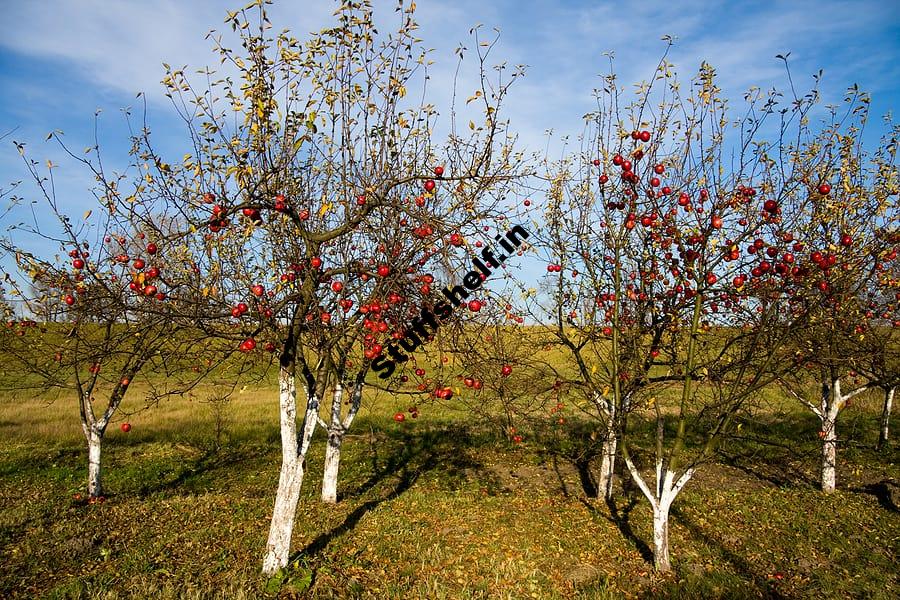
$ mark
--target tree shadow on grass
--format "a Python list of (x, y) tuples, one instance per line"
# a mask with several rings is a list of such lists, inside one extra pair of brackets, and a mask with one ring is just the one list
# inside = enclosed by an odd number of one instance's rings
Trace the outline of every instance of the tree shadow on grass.
[(653, 555), (652, 551), (645, 541), (635, 534), (630, 525), (630, 514), (640, 501), (639, 497), (630, 494), (625, 497), (626, 501), (621, 508), (614, 499), (604, 499), (610, 513), (605, 513), (587, 499), (581, 498), (580, 500), (593, 516), (602, 518), (614, 524), (629, 543), (633, 545), (647, 563), (653, 565)]
[[(471, 458), (465, 449), (473, 445), (473, 439), (465, 430), (453, 429), (431, 429), (413, 433), (405, 432), (390, 435), (382, 446), (373, 443), (371, 454), (373, 471), (369, 478), (354, 489), (339, 497), (345, 501), (355, 498), (361, 498), (391, 478), (396, 478), (396, 484), (376, 497), (365, 502), (352, 511), (340, 525), (320, 535), (303, 549), (296, 553), (293, 559), (301, 556), (312, 557), (324, 550), (330, 541), (351, 530), (364, 515), (382, 503), (396, 498), (412, 487), (422, 475), (440, 468), (452, 482), (467, 478), (472, 471), (480, 472), (484, 466)], [(386, 446), (389, 450), (385, 457), (381, 459), (381, 454)]]
[(672, 506), (671, 511), (672, 518), (677, 519), (679, 525), (687, 529), (693, 538), (709, 546), (717, 556), (732, 566), (744, 580), (754, 585), (757, 591), (763, 598), (778, 599), (786, 598), (771, 586), (766, 575), (757, 573), (746, 559), (727, 547), (718, 540), (706, 533), (700, 524), (695, 522), (677, 506)]
[(886, 479), (876, 483), (870, 483), (861, 487), (849, 488), (851, 492), (861, 493), (873, 495), (884, 509), (895, 513), (900, 512), (900, 507), (897, 503), (897, 499), (900, 498), (900, 484), (890, 479)]
[(197, 457), (179, 464), (174, 477), (158, 479), (165, 474), (169, 474), (168, 470), (157, 473), (157, 481), (145, 482), (150, 476), (138, 478), (142, 485), (133, 493), (142, 498), (165, 492), (178, 493), (176, 492), (191, 493), (197, 491), (196, 486), (215, 471), (231, 472), (233, 467), (240, 465), (246, 466), (248, 457), (246, 452), (232, 451), (217, 451), (207, 450)]
[(292, 561), (301, 557), (314, 558), (324, 550), (329, 544), (333, 540), (352, 530), (365, 515), (382, 503), (396, 498), (412, 487), (423, 472), (435, 468), (438, 462), (435, 455), (427, 456), (425, 461), (415, 466), (406, 465), (401, 466), (396, 485), (386, 493), (363, 503), (346, 516), (344, 521), (330, 530), (319, 535), (305, 547), (297, 552), (291, 557)]
[(535, 431), (544, 446), (543, 455), (549, 458), (558, 481), (561, 492), (565, 498), (571, 495), (560, 464), (570, 465), (577, 474), (582, 491), (589, 498), (597, 498), (599, 491), (597, 482), (592, 472), (593, 461), (600, 455), (601, 441), (593, 436), (596, 426), (593, 422), (579, 421), (571, 421), (563, 428), (546, 428)]
[[(320, 534), (303, 548), (292, 554), (290, 561), (317, 559), (330, 543), (355, 528), (365, 515), (383, 503), (397, 498), (412, 487), (423, 475), (438, 468), (462, 472), (472, 469), (481, 469), (482, 465), (468, 457), (463, 448), (472, 444), (472, 439), (465, 431), (440, 429), (413, 433), (405, 433), (389, 436), (386, 445), (391, 449), (381, 463), (379, 446), (374, 445), (372, 450), (373, 472), (369, 478), (355, 489), (342, 496), (344, 500), (361, 497), (378, 487), (389, 478), (396, 478), (396, 483), (376, 497), (362, 503), (346, 516), (342, 522), (328, 531)], [(314, 585), (318, 566), (312, 566), (310, 588)]]
[(721, 450), (717, 453), (724, 464), (739, 470), (751, 477), (771, 484), (780, 488), (803, 487), (818, 487), (819, 482), (808, 474), (795, 466), (791, 461), (791, 457), (786, 454), (777, 456), (771, 455), (762, 458), (754, 451), (738, 451), (726, 452)]

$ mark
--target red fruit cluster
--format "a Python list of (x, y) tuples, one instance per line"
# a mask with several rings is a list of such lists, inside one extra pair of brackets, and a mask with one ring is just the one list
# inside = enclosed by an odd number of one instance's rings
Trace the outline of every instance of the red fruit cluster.
[(635, 130), (631, 132), (631, 136), (632, 140), (645, 142), (649, 142), (651, 138), (650, 132), (646, 130), (640, 131)]
[(479, 390), (483, 388), (483, 382), (479, 380), (472, 377), (464, 377), (464, 383), (466, 387), (474, 389)]
[(439, 387), (434, 390), (433, 394), (435, 398), (442, 399), (446, 400), (452, 398), (453, 394), (452, 389), (448, 386), (443, 387)]

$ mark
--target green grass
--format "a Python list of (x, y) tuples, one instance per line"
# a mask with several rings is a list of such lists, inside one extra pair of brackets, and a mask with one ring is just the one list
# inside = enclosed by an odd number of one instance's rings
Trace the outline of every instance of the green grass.
[[(280, 461), (276, 390), (269, 386), (236, 394), (223, 413), (223, 430), (215, 436), (215, 410), (205, 401), (217, 388), (205, 385), (190, 398), (174, 398), (143, 411), (139, 393), (124, 407), (134, 428), (128, 435), (111, 428), (104, 450), (107, 503), (86, 506), (71, 499), (85, 484), (85, 453), (73, 402), (62, 395), (49, 405), (44, 399), (2, 397), (0, 412), (0, 598), (519, 598), (896, 597), (900, 592), (896, 563), (900, 552), (900, 517), (889, 493), (900, 479), (897, 450), (873, 451), (878, 398), (863, 398), (841, 416), (840, 428), (851, 438), (840, 448), (839, 493), (826, 498), (816, 490), (817, 445), (815, 420), (785, 404), (782, 414), (759, 412), (744, 419), (739, 437), (724, 444), (719, 462), (702, 468), (673, 507), (671, 545), (675, 573), (656, 576), (649, 561), (650, 507), (628, 483), (613, 507), (585, 496), (578, 458), (591, 457), (589, 433), (595, 425), (568, 411), (566, 425), (554, 425), (557, 414), (527, 434), (525, 445), (512, 445), (497, 430), (473, 424), (463, 409), (428, 405), (418, 419), (394, 424), (390, 415), (409, 401), (385, 399), (363, 409), (345, 448), (337, 507), (318, 502), (323, 444), (320, 432), (312, 450), (293, 537), (295, 560), (284, 578), (267, 582), (259, 573)], [(652, 426), (636, 423), (636, 444)]]

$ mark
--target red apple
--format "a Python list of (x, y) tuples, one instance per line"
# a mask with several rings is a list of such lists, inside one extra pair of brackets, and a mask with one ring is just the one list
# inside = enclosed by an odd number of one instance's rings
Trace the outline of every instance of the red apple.
[(481, 310), (482, 306), (482, 302), (478, 300), (471, 300), (468, 304), (468, 306), (469, 310), (473, 312), (477, 312)]
[(827, 195), (829, 194), (831, 190), (831, 186), (827, 183), (823, 183), (818, 186), (818, 190), (819, 194), (823, 195)]
[(434, 171), (435, 176), (439, 178), (443, 176), (444, 172), (444, 170), (443, 166), (438, 166), (436, 167), (435, 167), (433, 173)]
[(405, 414), (402, 412), (398, 412), (394, 414), (393, 419), (397, 422), (399, 423), (405, 421)]
[(435, 180), (427, 179), (424, 184), (424, 188), (427, 192), (431, 192), (435, 189), (436, 185), (434, 181)]
[(512, 367), (507, 364), (502, 366), (501, 372), (501, 376), (505, 377), (509, 376), (512, 372)]
[(123, 422), (120, 427), (121, 431), (125, 432), (126, 433), (130, 432), (131, 428), (131, 424), (127, 422)]

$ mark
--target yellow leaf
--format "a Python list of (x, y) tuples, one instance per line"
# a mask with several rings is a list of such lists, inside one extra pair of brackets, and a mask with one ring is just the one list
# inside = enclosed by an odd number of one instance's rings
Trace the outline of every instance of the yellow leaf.
[(87, 220), (91, 215), (92, 213), (92, 209), (91, 211), (90, 209), (86, 211), (83, 216), (83, 220)]

